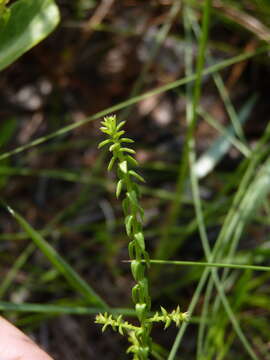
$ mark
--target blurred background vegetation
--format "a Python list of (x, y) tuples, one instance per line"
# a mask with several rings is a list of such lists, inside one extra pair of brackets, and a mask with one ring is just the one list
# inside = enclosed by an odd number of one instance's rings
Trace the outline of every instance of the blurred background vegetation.
[[(1, 197), (36, 229), (110, 307), (132, 309), (130, 297), (132, 280), (127, 263), (127, 239), (124, 233), (120, 203), (114, 198), (114, 176), (107, 173), (107, 155), (96, 149), (102, 138), (99, 128), (102, 116), (112, 112), (126, 121), (127, 134), (136, 141), (136, 156), (146, 183), (142, 188), (145, 217), (146, 242), (152, 258), (163, 259), (202, 261), (206, 259), (198, 232), (199, 218), (195, 211), (189, 173), (183, 170), (187, 129), (186, 113), (191, 82), (184, 79), (183, 86), (175, 81), (190, 75), (198, 55), (204, 1), (194, 0), (57, 0), (62, 21), (52, 34), (1, 73), (0, 124), (0, 179)], [(270, 209), (268, 199), (270, 176), (267, 160), (269, 152), (269, 77), (270, 5), (268, 0), (213, 0), (205, 62), (207, 68), (224, 62), (219, 72), (211, 71), (203, 78), (198, 121), (193, 132), (197, 157), (193, 169), (200, 182), (200, 196), (207, 237), (212, 249), (223, 230), (223, 236), (218, 261), (245, 264), (270, 265), (269, 215)], [(3, 314), (31, 335), (56, 359), (125, 359), (125, 340), (111, 332), (102, 335), (92, 316), (101, 303), (82, 296), (63, 277), (58, 266), (52, 265), (32, 241), (33, 237), (2, 207), (0, 224), (0, 308)], [(270, 301), (269, 272), (246, 270), (219, 271), (225, 294), (253, 352), (252, 356), (235, 331), (210, 279), (198, 297), (192, 320), (180, 343), (179, 359), (263, 359), (270, 360)], [(169, 310), (179, 304), (184, 312), (188, 307), (203, 273), (200, 267), (154, 266), (150, 270), (154, 309), (163, 303)], [(153, 335), (160, 347), (156, 346), (156, 359), (166, 359), (179, 329), (172, 327), (165, 332), (157, 326)], [(239, 55), (232, 63), (225, 62)]]

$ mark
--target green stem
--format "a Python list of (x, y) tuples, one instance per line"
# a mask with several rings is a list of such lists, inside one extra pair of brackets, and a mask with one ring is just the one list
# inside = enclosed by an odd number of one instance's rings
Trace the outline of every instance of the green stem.
[(270, 271), (270, 266), (249, 265), (247, 264), (234, 264), (222, 263), (202, 262), (192, 261), (164, 260), (149, 260), (150, 264), (163, 265), (188, 266), (206, 267), (221, 268), (228, 268), (242, 270), (246, 270), (263, 271), (267, 272)]

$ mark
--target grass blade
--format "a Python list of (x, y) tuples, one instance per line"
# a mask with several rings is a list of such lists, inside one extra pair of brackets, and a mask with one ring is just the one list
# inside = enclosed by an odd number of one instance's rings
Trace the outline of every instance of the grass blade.
[[(233, 144), (240, 152), (246, 156), (250, 156), (250, 150), (242, 143), (238, 139), (234, 137), (234, 130), (232, 125), (226, 128), (219, 124), (208, 114), (203, 110), (199, 108), (199, 114), (203, 116), (207, 122), (223, 134), (215, 140), (212, 144), (201, 156), (196, 162), (195, 167), (195, 173), (198, 178), (202, 178), (209, 174), (227, 152)], [(239, 114), (239, 121), (242, 125), (245, 123), (251, 111), (254, 104), (255, 104), (256, 99), (253, 95), (243, 106)]]
[(21, 254), (14, 263), (12, 267), (5, 277), (0, 285), (0, 298), (4, 298), (3, 297), (8, 289), (12, 283), (17, 274), (21, 267), (25, 264), (28, 259), (32, 254), (35, 248), (36, 247), (32, 244), (31, 244), (27, 246), (27, 247)]
[[(78, 306), (67, 306), (55, 304), (44, 304), (27, 303), (19, 304), (1, 301), (0, 302), (0, 311), (12, 311), (21, 312), (38, 313), (55, 314), (60, 315), (65, 314), (84, 315), (88, 315), (97, 314), (105, 310), (103, 306), (98, 308), (94, 307)], [(113, 308), (109, 310), (113, 314), (118, 315), (122, 314), (130, 316), (135, 316), (135, 310), (131, 309)]]
[(30, 224), (20, 215), (11, 208), (9, 206), (5, 206), (10, 213), (17, 221), (35, 244), (42, 252), (48, 259), (52, 264), (66, 279), (72, 287), (82, 295), (91, 304), (99, 306), (105, 309), (109, 308), (107, 305), (96, 293), (73, 269), (56, 251), (36, 230), (32, 228)]
[[(195, 73), (191, 75), (183, 78), (160, 87), (151, 91), (145, 93), (141, 95), (136, 96), (126, 101), (120, 103), (101, 111), (85, 119), (64, 127), (54, 132), (42, 137), (36, 139), (30, 142), (25, 145), (18, 147), (8, 152), (6, 152), (0, 155), (0, 161), (11, 156), (22, 152), (33, 147), (41, 144), (47, 141), (57, 137), (65, 134), (73, 130), (90, 122), (103, 117), (111, 113), (113, 113), (139, 102), (150, 97), (176, 88), (189, 83), (195, 80), (197, 76)], [(254, 51), (242, 53), (241, 54), (226, 60), (220, 62), (220, 63), (210, 66), (203, 71), (203, 75), (207, 75), (223, 69), (233, 64), (246, 60), (255, 56), (269, 51), (270, 46), (266, 45), (259, 48)]]
[(186, 266), (210, 267), (217, 268), (226, 268), (230, 269), (247, 270), (262, 271), (266, 271), (266, 272), (270, 271), (270, 266), (251, 265), (247, 264), (233, 264), (227, 263), (205, 262), (191, 261), (169, 260), (165, 260), (151, 259), (150, 262), (151, 264), (162, 265)]

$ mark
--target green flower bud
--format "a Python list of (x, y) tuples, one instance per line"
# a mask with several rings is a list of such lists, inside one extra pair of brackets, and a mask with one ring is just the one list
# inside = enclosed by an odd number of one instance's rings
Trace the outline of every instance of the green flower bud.
[(139, 286), (137, 283), (132, 289), (132, 297), (133, 301), (135, 304), (139, 302), (139, 294), (140, 296), (139, 290)]
[(147, 314), (147, 307), (146, 303), (137, 303), (135, 307), (137, 316), (138, 316), (138, 319), (142, 322), (145, 318)]
[(143, 265), (140, 261), (134, 260), (133, 260), (131, 264), (131, 269), (133, 276), (136, 281), (142, 280), (144, 277), (145, 268), (144, 263)]
[(150, 349), (149, 347), (139, 347), (139, 348), (136, 355), (138, 355), (139, 360), (140, 359), (144, 359), (147, 360), (148, 358), (149, 353)]

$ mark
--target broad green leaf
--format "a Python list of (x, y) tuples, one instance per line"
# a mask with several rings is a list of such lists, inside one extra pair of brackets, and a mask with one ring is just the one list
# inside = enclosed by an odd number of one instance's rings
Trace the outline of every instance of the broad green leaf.
[(19, 0), (10, 6), (10, 15), (4, 26), (1, 28), (0, 35), (0, 70), (5, 68), (17, 59), (23, 54), (45, 38), (52, 32), (59, 22), (60, 18), (58, 7), (53, 0)]

